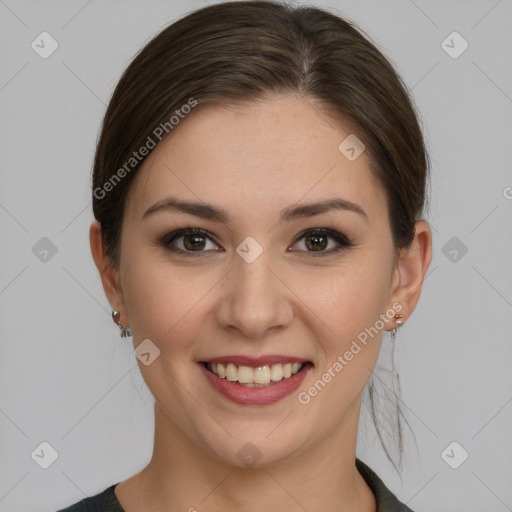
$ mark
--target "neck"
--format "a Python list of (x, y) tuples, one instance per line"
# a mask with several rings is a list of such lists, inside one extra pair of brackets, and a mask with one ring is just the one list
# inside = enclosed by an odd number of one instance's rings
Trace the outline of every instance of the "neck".
[[(196, 444), (175, 425), (159, 404), (155, 402), (155, 438), (152, 459), (145, 468), (131, 479), (130, 492), (119, 483), (116, 493), (123, 507), (128, 512), (137, 510), (184, 511), (206, 510), (216, 512), (242, 509), (248, 512), (258, 512), (263, 509), (317, 512), (328, 510), (336, 510), (340, 512), (376, 512), (375, 497), (355, 467), (355, 451), (360, 404), (359, 400), (348, 413), (343, 427), (322, 440), (312, 448), (272, 466), (240, 468), (224, 463)], [(138, 506), (127, 506), (134, 501), (138, 502)]]

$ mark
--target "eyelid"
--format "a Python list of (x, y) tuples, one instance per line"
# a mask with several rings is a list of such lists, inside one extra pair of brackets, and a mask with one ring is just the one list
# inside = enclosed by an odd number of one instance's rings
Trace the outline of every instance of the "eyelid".
[(329, 236), (334, 239), (340, 242), (350, 246), (354, 245), (350, 239), (345, 235), (341, 233), (334, 229), (328, 228), (307, 228), (298, 234), (294, 242), (295, 243), (307, 235), (314, 235), (316, 234)]

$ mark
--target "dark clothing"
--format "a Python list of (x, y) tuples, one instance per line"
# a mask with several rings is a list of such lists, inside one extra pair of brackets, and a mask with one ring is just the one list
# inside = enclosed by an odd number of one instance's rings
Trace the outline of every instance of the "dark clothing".
[[(361, 461), (356, 458), (356, 467), (374, 494), (377, 504), (377, 512), (414, 512), (398, 500), (384, 484), (374, 471)], [(113, 489), (119, 484), (114, 484), (95, 496), (86, 498), (58, 512), (125, 512), (116, 497)]]

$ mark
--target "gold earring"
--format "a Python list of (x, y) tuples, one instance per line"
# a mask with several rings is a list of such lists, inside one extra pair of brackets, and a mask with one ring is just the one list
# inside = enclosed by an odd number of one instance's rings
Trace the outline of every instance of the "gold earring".
[(397, 331), (399, 327), (403, 325), (404, 321), (398, 319), (403, 318), (404, 315), (402, 314), (395, 314), (395, 318), (394, 316), (395, 322), (395, 326), (391, 331), (391, 341), (394, 342), (395, 340)]

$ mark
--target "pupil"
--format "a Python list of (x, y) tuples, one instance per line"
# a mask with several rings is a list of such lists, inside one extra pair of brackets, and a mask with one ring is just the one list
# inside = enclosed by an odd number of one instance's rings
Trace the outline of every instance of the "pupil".
[[(187, 249), (189, 249), (200, 248), (200, 249), (204, 248), (204, 240), (202, 236), (196, 235), (189, 235), (184, 238), (184, 244)], [(192, 244), (188, 243), (191, 240), (193, 240)]]
[(309, 237), (306, 239), (312, 241), (311, 245), (315, 251), (317, 248), (324, 249), (325, 247), (326, 237), (322, 235), (314, 235)]

